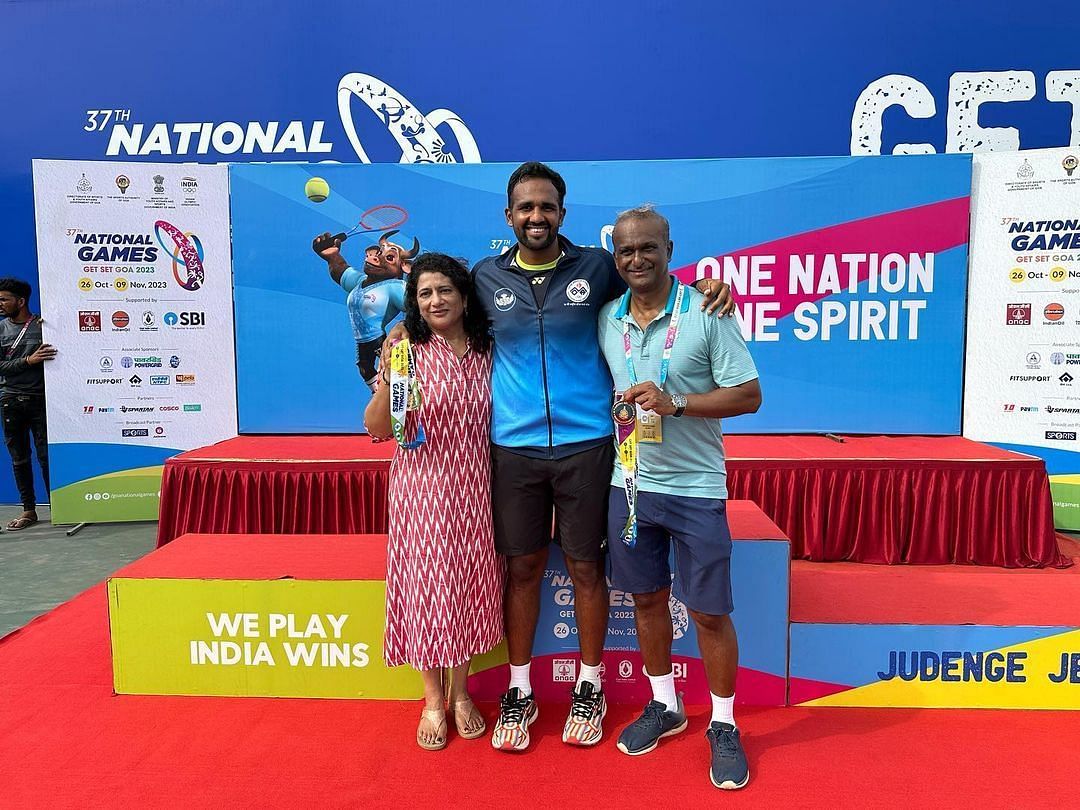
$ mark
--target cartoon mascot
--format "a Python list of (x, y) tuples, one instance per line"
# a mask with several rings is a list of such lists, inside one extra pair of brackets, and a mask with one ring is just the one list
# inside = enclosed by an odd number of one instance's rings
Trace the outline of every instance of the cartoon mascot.
[(325, 233), (315, 238), (312, 244), (313, 250), (326, 261), (331, 278), (347, 292), (347, 307), (357, 348), (357, 365), (362, 378), (373, 392), (377, 386), (377, 362), (388, 324), (404, 311), (405, 285), (404, 275), (408, 273), (412, 262), (420, 252), (420, 242), (414, 238), (412, 249), (406, 252), (402, 246), (390, 241), (397, 231), (393, 230), (384, 234), (377, 243), (366, 248), (362, 272), (356, 269), (347, 262), (341, 251), (341, 241), (333, 238), (331, 247), (317, 248), (331, 239), (331, 234)]

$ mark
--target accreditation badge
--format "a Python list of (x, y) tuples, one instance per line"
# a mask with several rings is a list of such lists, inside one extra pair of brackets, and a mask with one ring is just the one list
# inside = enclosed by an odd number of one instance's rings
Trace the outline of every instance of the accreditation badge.
[(390, 355), (390, 412), (393, 435), (401, 448), (408, 450), (414, 449), (424, 443), (426, 439), (423, 424), (418, 421), (416, 436), (413, 441), (405, 441), (406, 414), (407, 410), (418, 410), (420, 406), (420, 394), (416, 379), (414, 361), (408, 340), (401, 340), (392, 347)]
[(651, 443), (658, 444), (662, 442), (662, 417), (654, 411), (643, 409), (639, 404), (636, 408), (636, 413), (638, 433), (638, 441), (642, 443)]

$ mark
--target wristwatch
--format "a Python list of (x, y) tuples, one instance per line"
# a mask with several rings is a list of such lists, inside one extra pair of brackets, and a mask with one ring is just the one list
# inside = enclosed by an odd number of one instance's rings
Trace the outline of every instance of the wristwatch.
[(681, 417), (684, 413), (687, 403), (687, 399), (685, 395), (677, 394), (672, 394), (670, 397), (673, 407), (675, 408), (674, 417)]

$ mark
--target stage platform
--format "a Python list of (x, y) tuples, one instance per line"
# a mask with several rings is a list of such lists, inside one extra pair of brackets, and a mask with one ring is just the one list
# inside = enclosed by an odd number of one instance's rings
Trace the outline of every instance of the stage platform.
[[(186, 535), (116, 573), (108, 582), (117, 693), (142, 694), (371, 698), (420, 697), (421, 682), (409, 668), (388, 669), (382, 665), (386, 560), (386, 535), (191, 535)], [(741, 636), (738, 701), (742, 704), (779, 706), (786, 704), (790, 549), (785, 535), (752, 502), (728, 501), (727, 513), (733, 544), (731, 563), (736, 626)], [(559, 550), (553, 547), (545, 567), (533, 661), (533, 686), (539, 700), (564, 700), (577, 675), (579, 661), (573, 587)], [(612, 589), (605, 652), (609, 703), (645, 704), (651, 695), (638, 648), (631, 595)], [(675, 681), (688, 705), (708, 705), (710, 697), (694, 629), (684, 605), (672, 599)], [(477, 698), (495, 700), (504, 690), (509, 675), (503, 646), (474, 660), (470, 687)]]
[(791, 705), (906, 707), (1080, 709), (1080, 568), (1011, 570), (985, 567), (945, 566), (871, 566), (849, 563), (813, 563), (796, 560), (792, 567), (789, 698)]
[[(649, 807), (671, 801), (722, 803), (733, 806), (946, 806), (960, 797), (987, 807), (1061, 807), (1074, 792), (1075, 768), (1066, 751), (1076, 725), (1075, 712), (796, 707), (741, 707), (736, 711), (754, 777), (745, 793), (720, 795), (706, 782), (705, 709), (690, 708), (690, 729), (645, 757), (626, 757), (614, 748), (615, 735), (640, 712), (638, 706), (613, 704), (605, 722), (605, 739), (594, 749), (573, 749), (559, 742), (566, 702), (544, 702), (533, 730), (534, 747), (522, 757), (493, 751), (486, 739), (464, 742), (451, 731), (449, 748), (437, 755), (418, 750), (413, 739), (420, 706), (414, 701), (137, 696), (113, 694), (106, 587), (103, 582), (0, 641), (0, 770), (5, 802), (15, 807), (158, 806), (210, 807), (323, 806), (397, 807), (430, 802), (443, 806), (475, 806), (501, 791), (518, 797), (521, 807), (549, 807), (553, 790), (573, 789), (579, 803), (606, 807), (616, 795), (626, 807)], [(992, 571), (798, 563), (793, 566), (792, 617), (801, 622), (918, 621), (1073, 621), (1079, 605), (1080, 570)], [(288, 577), (300, 569), (325, 577), (379, 573), (352, 553), (363, 538), (340, 541), (314, 536), (309, 552), (292, 559), (270, 555), (244, 561), (207, 541), (200, 546), (172, 545), (116, 573), (136, 577), (168, 569), (178, 575), (205, 561), (226, 577)], [(1011, 771), (1034, 778), (986, 778), (1000, 772), (1005, 744)], [(480, 705), (490, 724), (497, 708), (490, 701)], [(1010, 749), (1004, 739), (1024, 741)]]
[[(725, 438), (731, 498), (755, 501), (792, 541), (792, 558), (816, 561), (848, 561), (885, 564), (969, 564), (1008, 567), (1068, 566), (1068, 559), (1058, 552), (1053, 525), (1053, 506), (1043, 461), (956, 437), (844, 437), (842, 442), (819, 436), (734, 436)], [(387, 531), (386, 492), (394, 442), (375, 443), (365, 436), (243, 436), (179, 455), (166, 462), (163, 475), (158, 544), (162, 545), (185, 533), (381, 533)]]

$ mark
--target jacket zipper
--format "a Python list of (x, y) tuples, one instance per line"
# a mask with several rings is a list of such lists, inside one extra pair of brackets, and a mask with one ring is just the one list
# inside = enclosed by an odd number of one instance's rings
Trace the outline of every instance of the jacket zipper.
[(547, 423), (548, 428), (549, 444), (548, 448), (549, 458), (553, 457), (553, 424), (551, 415), (549, 387), (546, 363), (546, 346), (543, 313), (542, 308), (538, 306), (537, 311), (540, 332), (541, 354), (541, 362)]
[[(543, 310), (543, 306), (537, 306), (536, 310), (540, 332), (541, 368), (544, 392), (545, 408), (548, 431), (548, 459), (553, 458), (554, 454), (553, 424), (551, 412), (549, 386), (546, 359), (546, 343)], [(531, 279), (518, 268), (512, 267), (516, 275), (523, 279), (529, 295), (533, 297), (535, 304), (535, 298), (530, 287)], [(555, 274), (560, 270), (565, 268), (557, 267), (552, 270), (552, 277), (548, 282), (549, 287), (547, 292), (550, 293)], [(546, 305), (547, 299), (547, 293), (544, 300)]]

